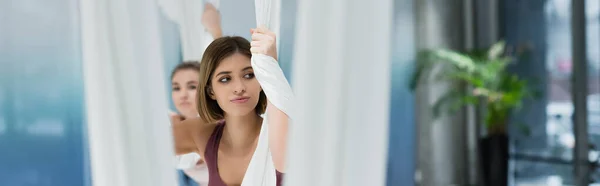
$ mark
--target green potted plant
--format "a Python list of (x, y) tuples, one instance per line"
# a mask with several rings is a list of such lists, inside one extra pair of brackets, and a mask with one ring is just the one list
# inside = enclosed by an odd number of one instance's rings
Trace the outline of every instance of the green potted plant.
[[(436, 101), (432, 109), (435, 118), (445, 111), (454, 112), (466, 106), (471, 105), (479, 109), (486, 109), (483, 124), (487, 130), (487, 135), (479, 140), (480, 160), (483, 171), (483, 179), (486, 185), (507, 185), (508, 163), (508, 139), (506, 130), (512, 112), (521, 108), (524, 99), (533, 96), (533, 92), (528, 88), (527, 81), (507, 71), (507, 67), (515, 60), (505, 53), (505, 42), (501, 41), (486, 49), (469, 51), (463, 53), (446, 49), (430, 50), (423, 50), (419, 52), (415, 71), (413, 75), (410, 88), (414, 90), (430, 81), (448, 80), (459, 83), (468, 88), (449, 91)], [(437, 65), (443, 65), (442, 70), (431, 79), (422, 79), (430, 76), (430, 71)]]

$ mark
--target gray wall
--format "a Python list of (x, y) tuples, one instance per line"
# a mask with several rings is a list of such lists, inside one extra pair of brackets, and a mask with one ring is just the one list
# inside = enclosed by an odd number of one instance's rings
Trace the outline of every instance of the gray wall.
[[(465, 135), (466, 123), (461, 112), (451, 115), (443, 115), (437, 119), (433, 117), (431, 106), (446, 91), (459, 88), (454, 82), (437, 82), (422, 86), (417, 90), (415, 107), (416, 113), (418, 154), (417, 159), (417, 167), (420, 178), (416, 184), (425, 186), (434, 185), (467, 185), (467, 159)], [(417, 22), (416, 43), (418, 49), (433, 48), (465, 49), (464, 10), (464, 0), (418, 0), (415, 5), (416, 18)]]

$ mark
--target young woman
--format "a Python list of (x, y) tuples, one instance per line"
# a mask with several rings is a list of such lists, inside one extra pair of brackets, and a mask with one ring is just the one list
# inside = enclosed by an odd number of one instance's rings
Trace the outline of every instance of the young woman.
[[(171, 85), (172, 89), (171, 93), (172, 99), (178, 113), (177, 116), (185, 118), (194, 118), (198, 117), (198, 114), (196, 100), (196, 95), (198, 84), (200, 66), (199, 62), (191, 61), (187, 62), (181, 63), (175, 67), (171, 74)], [(208, 171), (206, 165), (201, 158), (194, 167), (179, 171), (179, 181), (181, 186), (198, 186), (197, 182), (202, 186), (208, 185)], [(192, 154), (184, 156), (194, 156)]]
[[(172, 72), (171, 76), (172, 86), (172, 99), (180, 116), (184, 118), (193, 118), (198, 117), (196, 99), (196, 89), (198, 85), (199, 69), (200, 69), (199, 62), (196, 61), (180, 63)], [(208, 171), (206, 165), (202, 159), (200, 159), (195, 166), (183, 170), (179, 170), (178, 173), (179, 181), (181, 186), (204, 186), (208, 185)], [(206, 3), (203, 10), (201, 22), (214, 39), (222, 36), (221, 19), (219, 12), (211, 3)], [(180, 158), (186, 158), (197, 159), (197, 154), (187, 154), (177, 157)]]
[(281, 185), (282, 173), (286, 171), (284, 166), (288, 121), (288, 116), (268, 100), (255, 76), (250, 60), (252, 55), (262, 54), (277, 59), (275, 43), (275, 35), (266, 28), (252, 29), (252, 44), (242, 37), (223, 37), (215, 40), (207, 47), (200, 65), (200, 75), (197, 95), (198, 111), (201, 117), (184, 120), (177, 116), (172, 116), (176, 153), (181, 154), (197, 152), (203, 156), (209, 171), (209, 186), (241, 185), (250, 161), (256, 148), (263, 121), (262, 114), (267, 110), (269, 138), (268, 144), (276, 172), (276, 178), (277, 186)]

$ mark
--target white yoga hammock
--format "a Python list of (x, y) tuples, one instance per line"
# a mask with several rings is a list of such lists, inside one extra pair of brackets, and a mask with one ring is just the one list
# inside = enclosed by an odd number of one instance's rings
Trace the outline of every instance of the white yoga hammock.
[[(313, 0), (298, 0), (296, 20), (292, 79), (296, 96), (293, 112), (293, 122), (289, 127), (289, 134), (285, 182), (285, 186), (385, 186), (388, 142), (389, 108), (391, 77), (391, 34), (411, 34), (409, 33), (391, 33), (394, 5), (392, 0), (367, 1), (363, 0), (337, 0), (333, 1)], [(396, 26), (402, 27), (413, 22), (401, 22), (405, 19), (399, 18)], [(399, 44), (407, 41), (392, 41)], [(399, 63), (410, 64), (401, 60)], [(409, 68), (403, 65), (399, 68)]]
[(158, 4), (163, 13), (172, 21), (176, 23), (179, 27), (182, 46), (183, 60), (201, 60), (203, 53), (206, 48), (214, 39), (210, 33), (205, 29), (201, 22), (205, 3), (210, 3), (218, 9), (220, 4), (220, 0), (209, 0), (205, 1), (201, 0), (157, 0)]
[[(271, 57), (261, 54), (253, 54), (251, 61), (256, 77), (264, 91), (270, 103), (289, 116), (291, 115), (289, 108), (294, 94), (277, 61)], [(268, 110), (264, 117), (257, 146), (244, 177), (242, 186), (276, 186), (276, 171), (269, 147), (268, 120)], [(269, 29), (279, 36), (280, 14), (281, 4), (280, 0), (255, 0), (255, 7), (257, 27), (265, 27)], [(279, 39), (276, 39), (277, 43), (277, 49), (279, 50)]]
[(97, 186), (130, 186), (137, 185), (154, 186), (177, 185), (175, 172), (173, 168), (173, 142), (168, 123), (168, 109), (166, 88), (163, 82), (166, 78), (161, 46), (158, 20), (159, 16), (156, 5), (145, 0), (81, 0), (79, 4), (81, 16), (81, 34), (86, 110), (90, 152), (92, 183)]

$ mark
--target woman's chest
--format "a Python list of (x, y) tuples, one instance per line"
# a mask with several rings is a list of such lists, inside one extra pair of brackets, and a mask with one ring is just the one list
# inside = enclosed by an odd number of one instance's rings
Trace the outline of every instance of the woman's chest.
[(250, 161), (252, 156), (251, 154), (247, 155), (238, 156), (234, 156), (219, 152), (217, 164), (219, 175), (224, 183), (228, 185), (241, 185), (243, 179)]

